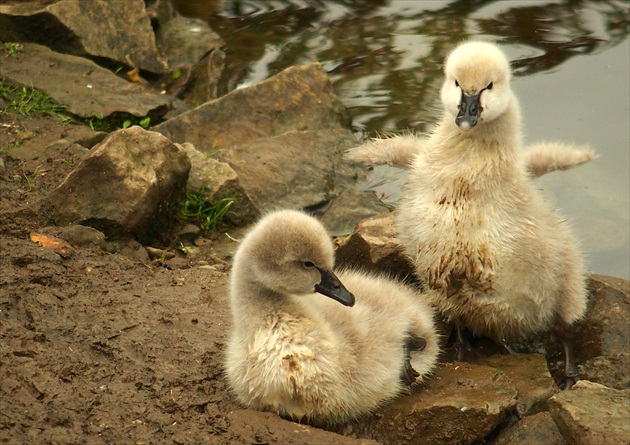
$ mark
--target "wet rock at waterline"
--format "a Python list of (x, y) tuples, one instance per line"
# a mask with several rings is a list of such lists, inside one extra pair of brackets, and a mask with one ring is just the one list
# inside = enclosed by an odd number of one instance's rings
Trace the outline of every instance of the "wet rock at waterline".
[(159, 26), (156, 35), (158, 48), (166, 54), (170, 71), (161, 84), (168, 94), (181, 98), (193, 104), (202, 104), (219, 96), (219, 81), (225, 66), (225, 54), (220, 48), (224, 43), (220, 37), (212, 31), (205, 21), (188, 17), (176, 16), (167, 21)]
[(225, 64), (225, 53), (219, 49), (215, 49), (202, 58), (197, 64), (192, 67), (189, 78), (181, 94), (182, 99), (195, 104), (203, 104), (220, 96), (220, 87), (219, 83)]
[(222, 199), (235, 199), (229, 211), (225, 216), (226, 221), (237, 226), (244, 226), (256, 220), (260, 215), (260, 210), (253, 204), (249, 195), (245, 190), (238, 175), (228, 164), (206, 156), (189, 143), (182, 144), (191, 162), (191, 168), (187, 186), (188, 191), (201, 193), (209, 202), (214, 203)]
[(630, 444), (630, 392), (626, 390), (617, 390), (595, 383), (583, 380), (576, 383), (572, 391), (565, 391), (556, 395), (549, 400), (549, 410), (559, 429), (568, 443), (578, 445), (623, 444)]
[(29, 86), (47, 92), (57, 103), (66, 105), (71, 113), (84, 118), (107, 117), (115, 113), (126, 113), (140, 117), (148, 115), (154, 120), (164, 115), (169, 108), (170, 100), (165, 96), (120, 78), (110, 71), (84, 58), (58, 53), (38, 44), (23, 44), (22, 50), (10, 55), (0, 51), (0, 77), (11, 82)]
[(62, 53), (108, 59), (110, 63), (136, 68), (154, 73), (163, 73), (166, 67), (159, 57), (150, 20), (145, 10), (145, 2), (141, 0), (112, 1), (108, 0), (63, 0), (51, 2), (32, 0), (0, 5), (0, 40), (39, 43)]
[(351, 131), (340, 128), (307, 131), (289, 131), (280, 135), (256, 140), (248, 143), (230, 146), (220, 150), (213, 156), (231, 165), (239, 176), (245, 189), (251, 197), (256, 207), (263, 211), (267, 211), (278, 208), (299, 208), (310, 207), (329, 200), (332, 206), (336, 205), (336, 199), (346, 192), (357, 198), (354, 202), (346, 202), (353, 209), (354, 215), (348, 212), (333, 219), (327, 211), (323, 213), (322, 221), (331, 233), (348, 233), (356, 223), (372, 214), (381, 212), (385, 208), (374, 195), (367, 194), (360, 200), (361, 193), (356, 191), (355, 176), (356, 172), (342, 160), (342, 153), (357, 142)]
[(167, 58), (168, 65), (171, 70), (183, 67), (195, 66), (202, 58), (212, 50), (221, 47), (224, 43), (220, 36), (213, 32), (205, 21), (198, 19), (180, 16), (176, 16), (159, 26), (156, 35), (156, 41), (157, 45)]
[(262, 138), (279, 135), (291, 130), (316, 130), (328, 128), (350, 128), (350, 119), (344, 105), (334, 93), (329, 78), (319, 63), (292, 67), (258, 84), (237, 90), (160, 124), (153, 128), (178, 143), (189, 142), (202, 152), (211, 153), (228, 146), (246, 143)]
[(167, 212), (169, 202), (180, 199), (188, 177), (190, 165), (186, 152), (159, 134), (136, 126), (114, 132), (90, 151), (60, 185), (48, 194), (43, 210), (60, 225), (80, 223), (97, 228), (109, 236), (128, 234), (141, 237), (151, 230), (151, 222), (160, 208)]

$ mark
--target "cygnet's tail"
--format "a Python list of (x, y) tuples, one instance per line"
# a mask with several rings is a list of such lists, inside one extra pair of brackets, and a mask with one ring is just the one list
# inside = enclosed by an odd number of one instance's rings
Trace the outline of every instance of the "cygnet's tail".
[(564, 170), (572, 168), (595, 159), (597, 156), (595, 152), (587, 146), (583, 145), (569, 145), (559, 142), (541, 142), (527, 147), (524, 152), (524, 159), (528, 170), (533, 177), (538, 177), (556, 170)]
[(370, 165), (389, 165), (408, 169), (415, 155), (423, 150), (426, 139), (420, 136), (409, 134), (380, 139), (378, 137), (345, 152), (344, 158), (349, 161), (360, 162)]

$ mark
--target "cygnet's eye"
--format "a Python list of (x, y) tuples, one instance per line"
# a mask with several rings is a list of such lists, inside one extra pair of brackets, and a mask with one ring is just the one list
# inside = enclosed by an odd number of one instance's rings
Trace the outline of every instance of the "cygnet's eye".
[(302, 264), (305, 269), (311, 269), (315, 267), (315, 265), (314, 263), (309, 261), (306, 261), (302, 263)]
[(490, 82), (486, 88), (488, 90), (492, 90), (493, 86), (493, 82)]
[(455, 80), (455, 86), (458, 87), (459, 87), (459, 84), (457, 80)]

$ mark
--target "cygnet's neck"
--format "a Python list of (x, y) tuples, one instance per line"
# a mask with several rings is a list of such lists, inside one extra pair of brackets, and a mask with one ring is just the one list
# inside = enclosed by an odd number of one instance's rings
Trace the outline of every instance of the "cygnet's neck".
[(270, 288), (263, 282), (255, 279), (256, 275), (251, 264), (244, 262), (237, 262), (234, 266), (232, 281), (232, 305), (236, 315), (243, 320), (248, 320), (253, 323), (271, 313), (281, 311), (297, 315), (302, 315), (303, 309), (301, 304), (297, 301), (295, 296), (283, 293)]

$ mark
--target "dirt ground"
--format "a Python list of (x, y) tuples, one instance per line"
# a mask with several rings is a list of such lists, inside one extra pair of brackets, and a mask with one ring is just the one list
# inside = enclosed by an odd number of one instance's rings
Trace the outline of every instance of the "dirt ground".
[(222, 352), (229, 323), (227, 296), (229, 260), (236, 243), (222, 234), (193, 260), (177, 258), (166, 264), (136, 260), (133, 256), (107, 252), (96, 245), (76, 246), (67, 258), (32, 241), (30, 236), (51, 223), (36, 213), (37, 202), (73, 168), (77, 157), (68, 153), (49, 151), (36, 159), (14, 160), (6, 155), (29, 145), (41, 148), (75, 130), (48, 118), (27, 118), (0, 112), (0, 157), (4, 160), (0, 164), (0, 334), (1, 338), (0, 391), (0, 443), (174, 444), (294, 443), (295, 439), (271, 432), (261, 424), (259, 428), (230, 420), (230, 412), (239, 408), (230, 394), (222, 374)]

